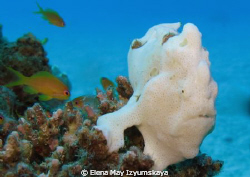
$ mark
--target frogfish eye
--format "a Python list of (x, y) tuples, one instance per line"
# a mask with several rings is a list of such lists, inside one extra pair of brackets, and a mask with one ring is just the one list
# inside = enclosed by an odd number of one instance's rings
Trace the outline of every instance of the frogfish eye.
[(65, 90), (64, 93), (64, 95), (69, 96), (70, 94), (68, 90)]
[(78, 101), (75, 101), (76, 106), (78, 103)]

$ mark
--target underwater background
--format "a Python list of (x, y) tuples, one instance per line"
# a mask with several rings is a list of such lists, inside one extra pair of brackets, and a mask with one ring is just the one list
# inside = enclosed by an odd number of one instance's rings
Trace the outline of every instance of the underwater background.
[(222, 171), (218, 176), (239, 176), (246, 177), (250, 176), (249, 168), (250, 164), (250, 44), (250, 12), (250, 3), (246, 1), (196, 1), (138, 0), (94, 1), (74, 0), (70, 1), (60, 0), (43, 0), (37, 2), (44, 8), (50, 8), (56, 10), (64, 19), (66, 26), (61, 28), (51, 25), (33, 12), (39, 10), (35, 1), (28, 0), (24, 1), (1, 1), (0, 12), (0, 22), (3, 26), (3, 34), (10, 41), (14, 41), (24, 34), (30, 32), (40, 39), (49, 38), (48, 42), (45, 46), (50, 64), (56, 66), (69, 77), (72, 86), (71, 99), (81, 95), (94, 94), (96, 87), (100, 87), (100, 77), (107, 77), (113, 80), (119, 75), (127, 76), (127, 55), (129, 47), (133, 39), (142, 37), (150, 27), (162, 23), (180, 22), (184, 24), (188, 22), (194, 23), (202, 34), (202, 44), (209, 52), (212, 74), (219, 87), (219, 91), (216, 104), (217, 112), (216, 128), (213, 133), (206, 137), (201, 147), (201, 151), (216, 159), (223, 160), (224, 164)]

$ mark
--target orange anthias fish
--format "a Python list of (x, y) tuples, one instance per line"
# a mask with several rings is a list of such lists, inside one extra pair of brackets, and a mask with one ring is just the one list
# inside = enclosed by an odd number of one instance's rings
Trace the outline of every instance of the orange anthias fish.
[(96, 111), (97, 114), (100, 111), (98, 110), (99, 102), (98, 98), (95, 97), (97, 96), (81, 96), (79, 97), (78, 97), (73, 100), (72, 101), (74, 107), (79, 109), (85, 112), (86, 110), (87, 115), (90, 117), (94, 117)]
[(43, 10), (39, 4), (37, 2), (37, 5), (39, 9), (39, 11), (37, 12), (33, 12), (36, 14), (42, 14), (42, 18), (48, 21), (49, 21), (49, 23), (59, 27), (63, 27), (65, 26), (65, 22), (64, 21), (57, 12), (51, 9), (47, 9)]
[(46, 71), (42, 71), (35, 74), (30, 77), (27, 77), (23, 75), (19, 72), (13, 69), (8, 67), (8, 70), (12, 72), (17, 78), (17, 80), (9, 83), (4, 86), (9, 87), (10, 87), (22, 85), (25, 85), (24, 90), (26, 92), (30, 94), (39, 94), (39, 100), (42, 101), (47, 101), (53, 98), (60, 100), (65, 100), (69, 99), (70, 95), (70, 93), (68, 87), (64, 84), (57, 78), (50, 73)]
[(101, 77), (100, 81), (102, 86), (105, 91), (110, 87), (114, 88), (115, 86), (113, 82), (107, 78), (105, 77)]
[(72, 100), (73, 106), (77, 108), (83, 109), (85, 105), (86, 106), (90, 106), (94, 108), (98, 108), (99, 102), (99, 100), (95, 97), (97, 96), (81, 96), (79, 97), (78, 97)]

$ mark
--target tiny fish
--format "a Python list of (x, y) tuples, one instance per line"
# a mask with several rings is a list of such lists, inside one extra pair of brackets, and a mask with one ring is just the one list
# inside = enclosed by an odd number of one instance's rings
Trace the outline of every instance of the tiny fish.
[(17, 78), (17, 80), (9, 83), (4, 86), (9, 87), (10, 87), (22, 85), (25, 85), (24, 90), (26, 92), (30, 94), (39, 94), (39, 100), (42, 101), (47, 101), (53, 98), (60, 100), (65, 100), (69, 99), (70, 95), (70, 93), (68, 87), (57, 78), (50, 73), (46, 71), (42, 71), (35, 74), (30, 77), (27, 77), (23, 75), (19, 72), (9, 67), (8, 66), (8, 70), (14, 74)]
[(65, 23), (64, 21), (57, 12), (51, 9), (47, 9), (43, 10), (41, 6), (37, 3), (37, 5), (39, 9), (39, 11), (37, 12), (33, 12), (36, 14), (42, 14), (42, 18), (46, 20), (51, 24), (59, 27), (65, 27)]
[(78, 97), (72, 100), (73, 106), (77, 108), (83, 109), (86, 106), (90, 106), (94, 108), (98, 108), (99, 102), (97, 98), (95, 97), (97, 96), (82, 96)]
[(44, 40), (40, 40), (41, 44), (43, 45), (47, 44), (47, 43), (49, 39), (47, 38), (42, 39)]
[(110, 87), (114, 88), (115, 86), (113, 82), (107, 78), (105, 77), (101, 77), (100, 81), (102, 86), (104, 90), (108, 90), (106, 89)]
[(97, 99), (96, 96), (82, 96), (75, 98), (72, 102), (74, 107), (77, 108), (82, 111), (88, 115), (88, 117), (94, 117), (96, 113), (100, 112), (99, 111), (98, 109), (99, 103), (98, 97)]

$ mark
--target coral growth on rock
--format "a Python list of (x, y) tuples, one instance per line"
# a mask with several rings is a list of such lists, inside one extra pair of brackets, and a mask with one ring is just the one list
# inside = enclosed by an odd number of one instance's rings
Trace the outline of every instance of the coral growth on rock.
[[(107, 141), (101, 131), (94, 129), (95, 121), (79, 110), (73, 107), (72, 102), (68, 102), (63, 109), (59, 109), (50, 116), (38, 103), (26, 110), (25, 116), (20, 118), (7, 137), (1, 139), (1, 143), (5, 145), (0, 148), (0, 166), (3, 176), (11, 176), (15, 177), (24, 175), (31, 176), (57, 176), (61, 177), (76, 176), (81, 176), (81, 170), (85, 169), (88, 170), (93, 169), (102, 171), (107, 170), (136, 171), (140, 170), (147, 171), (151, 169), (155, 162), (148, 156), (143, 154), (144, 142), (142, 136), (135, 126), (125, 131), (125, 147), (118, 152), (108, 153)], [(202, 155), (195, 158), (182, 163), (175, 166), (171, 166), (167, 169), (172, 176), (188, 176), (188, 174), (196, 174), (193, 176), (198, 176), (208, 174), (212, 176), (216, 174), (220, 171), (222, 164), (220, 161), (213, 162), (210, 157)], [(104, 92), (103, 96), (108, 97)], [(114, 100), (107, 100), (108, 103)]]
[[(33, 34), (29, 33), (20, 38), (15, 42), (9, 42), (3, 38), (2, 31), (2, 27), (0, 27), (0, 85), (4, 85), (8, 83), (14, 79), (14, 76), (7, 69), (8, 66), (20, 72), (26, 76), (31, 76), (36, 73), (40, 71), (46, 71), (50, 72), (59, 78), (63, 82), (70, 87), (69, 81), (66, 75), (61, 73), (58, 68), (49, 66), (48, 62), (50, 62), (46, 56), (47, 54), (44, 49), (41, 43)], [(18, 96), (15, 102), (15, 114), (23, 115), (24, 111), (30, 106), (39, 101), (38, 100), (38, 94), (31, 95), (23, 91), (23, 86), (17, 86), (10, 89)], [(50, 102), (39, 102), (49, 110), (51, 110), (57, 107), (63, 103), (62, 101), (54, 100)]]
[(0, 84), (3, 85), (10, 81), (9, 80), (10, 76), (8, 76), (9, 74), (6, 69), (6, 67), (10, 67), (22, 73), (25, 73), (26, 76), (30, 76), (34, 74), (39, 71), (49, 71), (51, 70), (49, 65), (48, 64), (48, 58), (46, 58), (46, 53), (41, 43), (35, 37), (35, 36), (30, 33), (27, 34), (20, 38), (15, 42), (9, 42), (5, 41), (5, 42), (1, 44), (0, 51), (0, 66), (1, 72), (3, 72), (0, 77)]
[[(93, 129), (93, 123), (78, 110), (73, 108), (70, 102), (65, 105), (64, 110), (58, 109), (50, 118), (38, 103), (27, 110), (24, 117), (19, 119), (16, 129), (11, 132), (8, 136), (4, 146), (0, 152), (0, 160), (2, 163), (2, 167), (1, 167), (3, 174), (11, 173), (15, 176), (29, 174), (35, 176), (43, 173), (49, 176), (79, 176), (82, 169), (108, 170), (113, 169), (136, 169), (143, 169), (148, 170), (153, 166), (153, 161), (148, 157), (142, 154), (141, 150), (136, 147), (132, 147), (125, 153), (108, 153), (108, 149), (106, 139), (100, 131)], [(24, 169), (21, 171), (19, 170), (19, 166)]]
[[(128, 99), (132, 96), (133, 92), (133, 90), (130, 83), (127, 78), (122, 76), (118, 76), (116, 80), (116, 81), (118, 85), (116, 89), (114, 89), (110, 87), (104, 92), (98, 89), (96, 89), (97, 95), (98, 100), (99, 98), (100, 103), (99, 107), (100, 111), (101, 116), (102, 115), (113, 112), (119, 109), (125, 105), (128, 101)], [(118, 93), (118, 98), (117, 96)]]
[[(84, 105), (86, 112), (74, 106), (73, 101), (70, 101), (63, 105), (56, 103), (53, 105), (60, 106), (52, 113), (53, 107), (48, 103), (39, 103), (35, 97), (23, 93), (21, 87), (17, 87), (12, 90), (0, 85), (0, 115), (1, 119), (0, 126), (0, 177), (18, 177), (22, 176), (33, 177), (81, 177), (81, 170), (98, 170), (102, 171), (107, 170), (136, 171), (140, 170), (147, 171), (153, 167), (154, 162), (150, 156), (143, 154), (144, 146), (144, 140), (142, 135), (138, 129), (134, 126), (129, 128), (124, 131), (124, 138), (125, 142), (124, 147), (120, 148), (118, 152), (109, 152), (106, 139), (102, 132), (94, 128), (99, 117), (104, 114), (111, 113), (121, 108), (126, 104), (133, 93), (133, 90), (130, 83), (126, 77), (120, 76), (116, 79), (117, 87), (113, 89), (109, 88), (103, 91), (98, 89), (95, 98), (98, 102), (94, 109), (89, 105)], [(5, 73), (5, 66), (12, 67), (27, 76), (29, 76), (38, 71), (51, 71), (57, 75), (61, 75), (62, 80), (69, 83), (67, 77), (57, 70), (50, 67), (46, 58), (46, 54), (41, 44), (33, 35), (29, 34), (13, 43), (9, 43), (2, 37), (0, 28), (0, 75), (1, 85), (6, 83), (12, 77)], [(204, 155), (200, 155), (193, 159), (171, 166), (166, 169), (171, 177), (190, 176), (213, 176), (220, 172), (222, 165), (222, 161), (214, 161), (209, 157)]]

